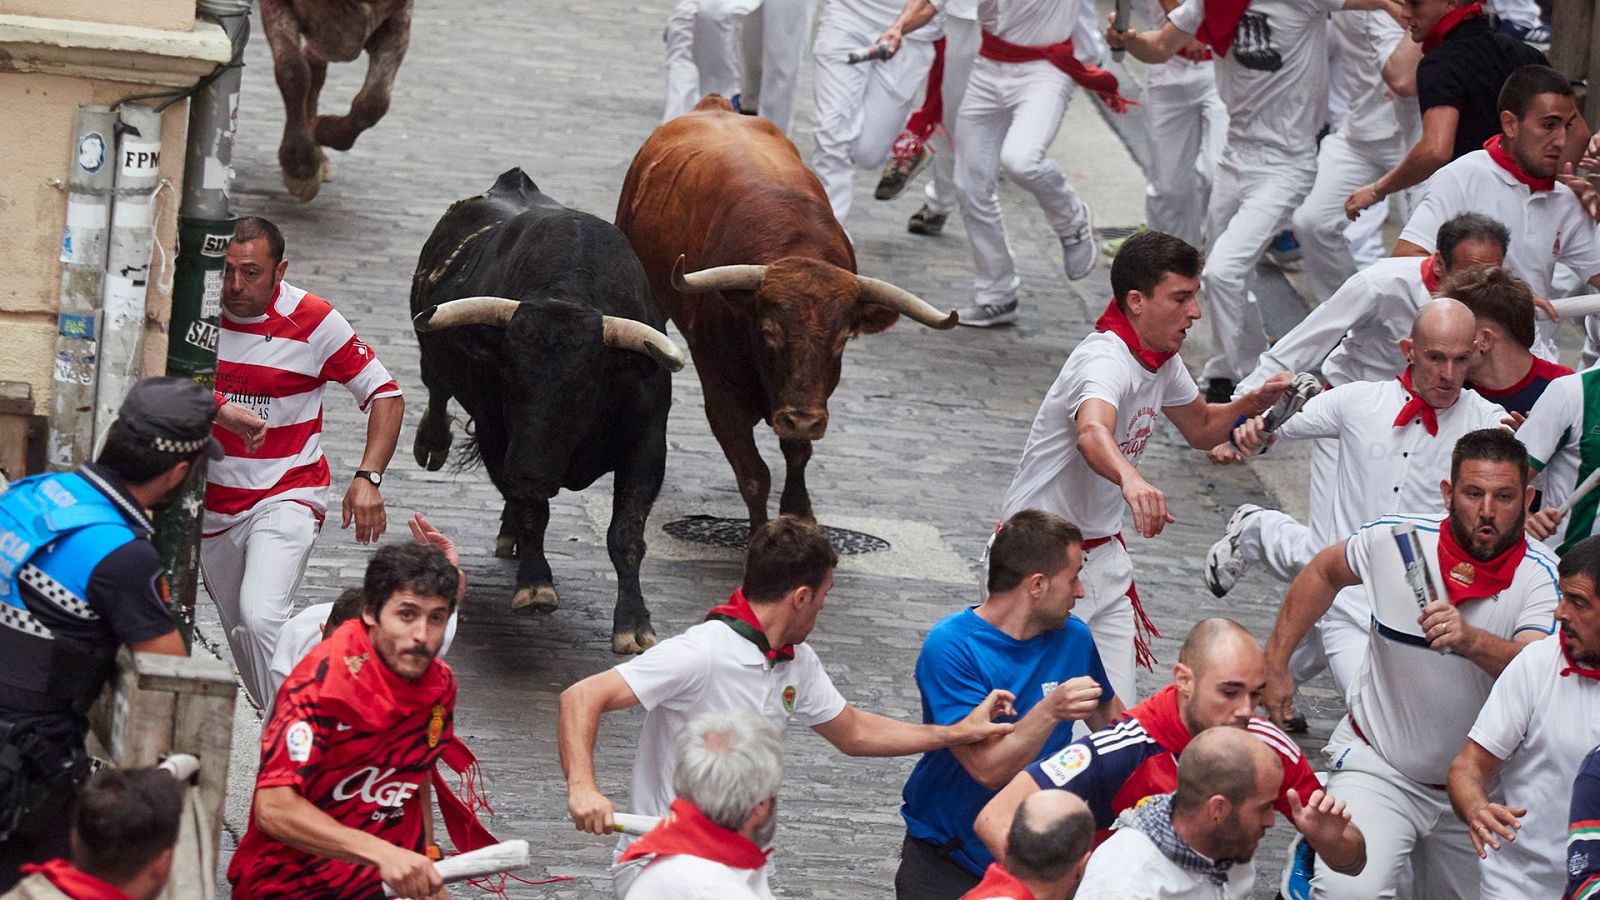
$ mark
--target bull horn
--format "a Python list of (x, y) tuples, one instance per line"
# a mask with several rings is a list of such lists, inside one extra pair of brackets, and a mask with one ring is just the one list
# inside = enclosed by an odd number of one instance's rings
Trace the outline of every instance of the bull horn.
[(953, 310), (946, 315), (917, 296), (888, 282), (865, 276), (857, 275), (860, 292), (859, 296), (862, 301), (876, 303), (893, 308), (912, 319), (928, 327), (943, 330), (953, 328), (958, 322), (958, 314)]
[(660, 365), (673, 372), (684, 369), (685, 361), (683, 353), (665, 334), (641, 322), (625, 318), (606, 315), (602, 317), (603, 340), (606, 346), (629, 350), (650, 356)]
[(673, 287), (681, 293), (702, 293), (724, 290), (756, 290), (761, 286), (767, 267), (763, 265), (736, 265), (720, 266), (689, 273), (683, 271), (685, 257), (681, 254), (675, 262), (671, 276)]
[(414, 329), (420, 333), (468, 325), (487, 325), (505, 328), (520, 305), (519, 301), (493, 296), (478, 296), (449, 301), (425, 309), (413, 318)]

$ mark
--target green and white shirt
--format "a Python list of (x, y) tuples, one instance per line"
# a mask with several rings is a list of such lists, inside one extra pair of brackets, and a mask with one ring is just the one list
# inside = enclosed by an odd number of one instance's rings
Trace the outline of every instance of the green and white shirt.
[[(1562, 504), (1590, 473), (1600, 468), (1600, 365), (1552, 381), (1532, 408), (1516, 435), (1527, 448), (1532, 465), (1537, 473), (1536, 484), (1543, 492), (1543, 504), (1546, 508)], [(1579, 500), (1546, 542), (1563, 555), (1572, 545), (1596, 532), (1597, 513), (1600, 509), (1600, 489)]]

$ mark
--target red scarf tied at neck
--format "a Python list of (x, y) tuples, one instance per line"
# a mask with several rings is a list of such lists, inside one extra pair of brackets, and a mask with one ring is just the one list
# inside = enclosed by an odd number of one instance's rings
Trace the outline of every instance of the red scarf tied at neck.
[(707, 621), (717, 620), (723, 622), (758, 648), (769, 662), (789, 661), (794, 659), (794, 645), (790, 644), (773, 649), (741, 586), (732, 593), (727, 603), (713, 608), (706, 617)]
[(128, 896), (107, 882), (87, 874), (73, 867), (64, 859), (54, 859), (40, 865), (25, 864), (20, 868), (23, 874), (40, 874), (62, 893), (75, 900), (129, 900)]
[(1543, 178), (1532, 176), (1525, 172), (1514, 158), (1503, 149), (1502, 135), (1494, 135), (1483, 144), (1484, 148), (1495, 163), (1510, 174), (1518, 181), (1534, 191), (1552, 191), (1555, 186), (1555, 177)]
[(1235, 38), (1238, 25), (1250, 0), (1204, 0), (1202, 22), (1195, 35), (1197, 40), (1210, 47), (1219, 55), (1226, 55)]
[(1096, 330), (1100, 332), (1109, 332), (1120, 338), (1132, 353), (1148, 370), (1155, 371), (1177, 354), (1174, 352), (1161, 352), (1149, 350), (1143, 346), (1133, 327), (1131, 322), (1113, 298), (1096, 323)]
[(1409, 396), (1393, 423), (1394, 427), (1404, 427), (1415, 417), (1420, 416), (1423, 425), (1430, 436), (1436, 436), (1438, 432), (1437, 411), (1432, 407), (1414, 390), (1412, 382), (1412, 370), (1410, 366), (1397, 378)]
[(1435, 253), (1423, 258), (1421, 265), (1421, 279), (1426, 292), (1430, 294), (1437, 292), (1442, 281), (1442, 277), (1439, 271), (1439, 255)]
[(983, 30), (979, 55), (998, 62), (1009, 63), (1021, 63), (1044, 60), (1069, 76), (1074, 82), (1095, 93), (1115, 113), (1125, 113), (1130, 105), (1137, 105), (1137, 101), (1130, 100), (1119, 93), (1119, 83), (1115, 74), (1098, 66), (1084, 63), (1077, 59), (1074, 53), (1074, 44), (1071, 39), (1046, 46), (1026, 46), (1012, 43)]
[(1447, 518), (1440, 523), (1437, 559), (1440, 574), (1450, 605), (1456, 606), (1466, 601), (1490, 597), (1509, 587), (1517, 570), (1527, 551), (1526, 537), (1520, 534), (1514, 544), (1489, 561), (1477, 560), (1456, 542), (1450, 527), (1451, 519)]
[(1463, 22), (1469, 19), (1482, 17), (1484, 13), (1481, 3), (1473, 3), (1466, 6), (1456, 8), (1445, 15), (1433, 26), (1423, 38), (1422, 49), (1425, 55), (1441, 44), (1451, 31)]
[(768, 853), (738, 832), (718, 826), (685, 798), (673, 799), (668, 813), (655, 828), (633, 843), (617, 860), (618, 865), (647, 856), (689, 855), (733, 868), (751, 870), (766, 866)]
[(1559, 673), (1562, 678), (1571, 675), (1577, 675), (1581, 677), (1600, 680), (1600, 668), (1585, 667), (1578, 663), (1572, 656), (1570, 651), (1566, 632), (1562, 630), (1558, 636), (1563, 657), (1566, 663)]
[(970, 898), (977, 900), (1036, 900), (1036, 897), (1026, 885), (1004, 869), (999, 863), (991, 863), (987, 869), (981, 882), (973, 889), (962, 896), (963, 900)]

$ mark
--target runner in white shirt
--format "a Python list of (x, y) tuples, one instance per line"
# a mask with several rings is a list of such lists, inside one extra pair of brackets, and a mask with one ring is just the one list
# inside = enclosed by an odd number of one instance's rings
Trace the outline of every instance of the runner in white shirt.
[[(1569, 266), (1592, 285), (1600, 286), (1600, 242), (1595, 223), (1571, 189), (1557, 178), (1557, 169), (1574, 126), (1580, 121), (1569, 78), (1545, 66), (1525, 66), (1512, 74), (1499, 96), (1503, 131), (1480, 150), (1469, 153), (1437, 171), (1430, 180), (1424, 198), (1410, 218), (1394, 250), (1395, 256), (1422, 256), (1434, 251), (1434, 236), (1442, 222), (1463, 212), (1479, 212), (1507, 225), (1514, 235), (1505, 264), (1541, 297), (1550, 297), (1557, 262)], [(1534, 353), (1551, 361), (1559, 358), (1553, 341), (1557, 323), (1541, 321)]]
[[(1308, 526), (1279, 511), (1245, 504), (1231, 516), (1224, 536), (1208, 552), (1205, 578), (1213, 593), (1225, 594), (1251, 565), (1262, 564), (1281, 581), (1292, 581), (1320, 550), (1380, 515), (1430, 507), (1449, 469), (1457, 439), (1470, 432), (1499, 425), (1506, 411), (1463, 386), (1472, 360), (1476, 321), (1461, 302), (1446, 298), (1429, 302), (1417, 316), (1410, 336), (1399, 343), (1409, 365), (1400, 378), (1347, 384), (1314, 397), (1273, 434), (1263, 435), (1259, 417), (1236, 429), (1234, 441), (1249, 454), (1279, 440), (1319, 439), (1319, 451), (1331, 442), (1330, 471), (1314, 481)], [(1327, 665), (1341, 694), (1349, 689), (1365, 654), (1370, 610), (1359, 591), (1342, 591), (1330, 612), (1317, 621), (1314, 637), (1296, 657), (1294, 671), (1298, 684)]]
[[(965, 719), (951, 726), (911, 724), (862, 711), (848, 703), (836, 690), (813, 650), (805, 643), (832, 585), (837, 556), (818, 525), (782, 515), (753, 532), (746, 558), (744, 579), (727, 604), (714, 608), (705, 622), (659, 644), (637, 658), (574, 684), (561, 694), (557, 741), (568, 788), (568, 811), (579, 830), (601, 835), (613, 834), (613, 803), (597, 788), (592, 753), (602, 713), (642, 705), (647, 711), (633, 766), (630, 812), (663, 816), (672, 802), (675, 747), (690, 719), (703, 712), (724, 710), (755, 713), (780, 734), (791, 718), (811, 728), (847, 755), (894, 756), (915, 754), (1010, 733), (1012, 725), (992, 722), (994, 715), (1007, 713), (1012, 696), (995, 690)], [(633, 862), (613, 870), (613, 887), (621, 898), (641, 865)], [(633, 840), (625, 835), (617, 846), (619, 857)]]
[(1218, 90), (1229, 111), (1229, 127), (1206, 218), (1208, 242), (1203, 283), (1213, 314), (1213, 352), (1202, 373), (1209, 400), (1225, 399), (1253, 366), (1268, 343), (1259, 311), (1249, 295), (1249, 281), (1263, 251), (1313, 186), (1317, 135), (1321, 127), (1328, 91), (1326, 15), (1339, 10), (1397, 9), (1389, 0), (1251, 0), (1224, 4), (1185, 0), (1156, 32), (1106, 30), (1106, 38), (1113, 48), (1124, 47), (1139, 60), (1153, 64), (1167, 61), (1195, 37), (1222, 55), (1216, 66)]
[(663, 35), (665, 50), (665, 101), (662, 121), (666, 122), (690, 112), (702, 97), (713, 92), (732, 98), (739, 93), (738, 61), (735, 40), (739, 15), (748, 11), (758, 0), (677, 0), (670, 13)]
[(1130, 559), (1121, 537), (1124, 506), (1132, 511), (1134, 530), (1152, 538), (1174, 519), (1167, 511), (1165, 495), (1141, 476), (1136, 466), (1162, 415), (1168, 416), (1192, 447), (1208, 448), (1222, 441), (1239, 416), (1264, 411), (1286, 390), (1288, 377), (1268, 381), (1261, 389), (1228, 404), (1203, 403), (1178, 353), (1191, 325), (1202, 316), (1197, 298), (1200, 256), (1193, 247), (1170, 235), (1147, 231), (1126, 240), (1111, 267), (1113, 297), (1092, 333), (1073, 350), (1041, 405), (1001, 509), (1001, 521), (1021, 510), (1035, 508), (1055, 513), (1078, 525), (1085, 537), (1082, 581), (1086, 592), (1074, 611), (1090, 628), (1116, 695), (1136, 697), (1135, 662), (1149, 665), (1143, 636), (1136, 636), (1136, 617), (1141, 620)]
[[(1322, 140), (1317, 152), (1315, 181), (1309, 193), (1293, 214), (1293, 229), (1304, 250), (1304, 271), (1314, 302), (1324, 303), (1352, 276), (1382, 255), (1382, 226), (1389, 210), (1386, 200), (1364, 212), (1355, 224), (1344, 218), (1344, 201), (1350, 192), (1377, 179), (1404, 158), (1406, 150), (1395, 101), (1383, 79), (1383, 66), (1406, 33), (1397, 21), (1383, 11), (1351, 11), (1331, 15), (1330, 42), (1339, 57), (1338, 73), (1346, 102), (1342, 123)], [(1363, 252), (1354, 253), (1357, 244)]]
[[(1367, 841), (1368, 865), (1358, 876), (1345, 876), (1319, 866), (1312, 881), (1312, 896), (1339, 900), (1391, 896), (1403, 869), (1410, 867), (1416, 897), (1477, 897), (1478, 869), (1465, 826), (1452, 814), (1443, 781), (1497, 677), (1526, 644), (1551, 634), (1557, 597), (1555, 562), (1547, 548), (1523, 535), (1526, 508), (1531, 499), (1526, 454), (1519, 442), (1503, 429), (1486, 429), (1465, 435), (1456, 446), (1449, 480), (1440, 485), (1449, 515), (1396, 515), (1375, 520), (1347, 540), (1322, 550), (1292, 584), (1267, 645), (1268, 683), (1262, 704), (1277, 721), (1293, 714), (1290, 652), (1332, 604), (1339, 589), (1362, 584), (1372, 613), (1373, 629), (1357, 680), (1346, 695), (1350, 711), (1335, 729), (1325, 752), (1332, 770), (1327, 791), (1344, 800)], [(1396, 527), (1415, 529), (1433, 598), (1420, 614), (1395, 537)]]
[[(1148, 228), (1172, 234), (1198, 247), (1204, 243), (1203, 229), (1210, 191), (1226, 134), (1228, 115), (1217, 89), (1212, 50), (1196, 40), (1167, 62), (1146, 67), (1141, 97), (1148, 151), (1144, 208)], [(1137, 0), (1131, 9), (1140, 24), (1158, 28), (1180, 0)]]
[(1600, 741), (1600, 579), (1600, 539), (1585, 539), (1560, 559), (1558, 570), (1561, 598), (1555, 612), (1559, 635), (1538, 641), (1512, 660), (1497, 680), (1449, 774), (1449, 796), (1457, 815), (1468, 824), (1474, 847), (1482, 858), (1482, 898), (1494, 900), (1560, 896), (1567, 883), (1568, 796), (1585, 754)]
[(1534, 484), (1543, 491), (1543, 509), (1529, 518), (1529, 532), (1547, 541), (1563, 554), (1579, 541), (1597, 532), (1597, 513), (1600, 509), (1600, 490), (1593, 491), (1575, 502), (1570, 513), (1563, 515), (1559, 508), (1600, 465), (1600, 380), (1600, 367), (1594, 367), (1554, 380), (1533, 407), (1518, 433), (1528, 448), (1531, 463), (1538, 474)]
[(810, 38), (817, 0), (743, 0), (744, 5), (755, 6), (743, 19), (740, 31), (742, 48), (741, 110), (767, 119), (787, 135), (792, 135), (791, 127), (799, 83), (801, 64)]

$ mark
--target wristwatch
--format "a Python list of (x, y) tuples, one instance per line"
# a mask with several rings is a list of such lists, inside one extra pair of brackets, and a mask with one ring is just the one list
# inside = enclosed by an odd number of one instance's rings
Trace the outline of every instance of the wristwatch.
[(383, 480), (383, 472), (367, 470), (357, 470), (354, 475), (355, 478), (363, 479), (369, 482), (375, 487), (380, 487)]

